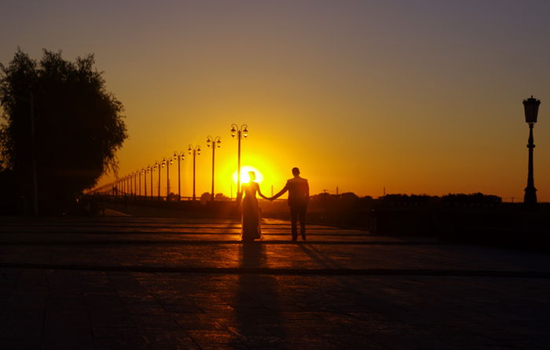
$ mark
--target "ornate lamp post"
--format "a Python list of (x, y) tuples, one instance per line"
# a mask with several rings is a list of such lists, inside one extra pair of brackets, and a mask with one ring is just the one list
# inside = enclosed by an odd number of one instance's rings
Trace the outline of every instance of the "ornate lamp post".
[(128, 175), (126, 175), (123, 179), (123, 183), (124, 183), (123, 187), (124, 189), (124, 193), (127, 198), (128, 194)]
[(221, 140), (222, 139), (218, 136), (214, 138), (212, 136), (208, 136), (207, 139), (207, 145), (208, 147), (212, 147), (212, 175), (211, 196), (211, 201), (214, 201), (214, 197), (215, 195), (214, 191), (215, 173), (215, 153), (216, 147), (220, 149)]
[(194, 147), (190, 144), (188, 149), (189, 153), (193, 155), (193, 201), (197, 200), (196, 199), (195, 184), (196, 186), (196, 176), (195, 178), (196, 172), (196, 157), (198, 154), (199, 156), (201, 151), (200, 146), (196, 146)]
[(141, 181), (141, 171), (139, 170), (134, 171), (136, 183), (135, 181), (135, 195), (137, 199), (141, 194), (141, 185), (140, 187)]
[(245, 124), (241, 125), (240, 129), (236, 124), (232, 124), (231, 132), (231, 136), (233, 137), (237, 136), (238, 144), (238, 158), (237, 181), (237, 197), (238, 199), (240, 194), (241, 180), (240, 182), (241, 174), (241, 139), (242, 137), (246, 138), (248, 135), (247, 125)]
[[(146, 176), (147, 172), (147, 168), (142, 168), (141, 170), (141, 174), (143, 174), (144, 184), (144, 199), (148, 198), (147, 197), (147, 181)], [(141, 189), (141, 186), (140, 187)]]
[(178, 200), (181, 201), (181, 177), (180, 164), (181, 160), (183, 160), (185, 155), (184, 152), (174, 152), (174, 159), (177, 159), (178, 163)]
[(160, 176), (161, 174), (161, 170), (160, 172), (161, 166), (162, 165), (157, 162), (155, 162), (153, 169), (154, 170), (158, 169), (159, 176), (158, 177), (158, 198), (160, 201), (161, 180)]
[(129, 198), (130, 198), (130, 200), (133, 195), (133, 173), (129, 173), (131, 174), (127, 175), (127, 183)]
[(173, 161), (171, 157), (167, 157), (169, 158), (164, 158), (162, 162), (162, 166), (163, 168), (166, 164), (167, 172), (167, 194), (166, 199), (168, 202), (168, 199), (170, 191), (169, 172), (169, 166), (173, 164)]
[(129, 173), (131, 174), (128, 174), (126, 178), (127, 178), (127, 188), (128, 198), (132, 199), (131, 198), (133, 195), (133, 173)]
[(153, 197), (153, 175), (154, 167), (149, 165), (148, 168), (147, 168), (151, 175), (151, 182), (150, 191), (151, 195), (150, 196), (152, 201)]
[(141, 192), (140, 187), (141, 180), (140, 171), (138, 170), (134, 172), (135, 186), (135, 199), (139, 196)]
[(538, 109), (541, 101), (536, 99), (531, 96), (531, 97), (523, 101), (525, 114), (525, 119), (529, 126), (529, 137), (527, 146), (529, 150), (528, 167), (528, 174), (527, 187), (525, 188), (524, 203), (525, 207), (532, 208), (536, 207), (537, 203), (536, 189), (534, 185), (534, 174), (533, 149), (535, 148), (533, 134), (534, 125), (537, 121)]
[(137, 170), (136, 172), (135, 170), (135, 175), (137, 179), (136, 186), (136, 196), (138, 199), (141, 195), (141, 170)]

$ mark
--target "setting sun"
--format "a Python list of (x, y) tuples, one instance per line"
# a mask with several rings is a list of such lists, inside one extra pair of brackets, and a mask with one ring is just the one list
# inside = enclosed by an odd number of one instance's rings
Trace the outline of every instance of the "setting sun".
[[(256, 182), (261, 184), (264, 179), (264, 177), (260, 171), (259, 171), (255, 168), (251, 166), (246, 165), (241, 167), (241, 184), (249, 182), (250, 180), (249, 172), (251, 171), (255, 172), (256, 176)], [(232, 176), (233, 181), (237, 184), (237, 177), (238, 171), (235, 171)]]

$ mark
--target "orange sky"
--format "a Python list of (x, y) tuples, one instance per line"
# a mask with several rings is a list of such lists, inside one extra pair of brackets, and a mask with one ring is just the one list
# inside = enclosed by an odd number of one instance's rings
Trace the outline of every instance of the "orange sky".
[[(42, 48), (63, 50), (65, 59), (94, 52), (98, 69), (104, 71), (108, 89), (124, 104), (129, 137), (119, 155), (121, 177), (196, 144), (204, 150), (197, 160), (197, 195), (211, 190), (211, 150), (206, 147), (206, 136), (221, 136), (222, 144), (216, 155), (216, 192), (231, 193), (231, 175), (236, 169), (237, 141), (230, 136), (231, 123), (248, 124), (251, 136), (243, 142), (242, 164), (256, 167), (265, 177), (261, 187), (266, 194), (280, 189), (296, 165), (310, 181), (312, 195), (327, 190), (378, 196), (387, 193), (443, 194), (480, 192), (502, 196), (506, 201), (521, 200), (526, 182), (528, 128), (523, 119), (522, 100), (532, 95), (542, 100), (535, 136), (535, 182), (540, 200), (550, 201), (550, 107), (550, 48), (545, 44), (550, 30), (550, 1), (469, 1), (245, 1), (98, 1), (87, 3), (56, 0), (46, 4), (9, 0), (0, 16), (0, 62), (7, 64), (18, 47), (39, 59)], [(183, 196), (192, 195), (192, 160), (188, 155), (182, 164)], [(176, 167), (171, 168), (172, 189), (176, 187)], [(112, 173), (101, 180), (101, 185), (113, 180)], [(162, 192), (167, 188), (162, 174)]]

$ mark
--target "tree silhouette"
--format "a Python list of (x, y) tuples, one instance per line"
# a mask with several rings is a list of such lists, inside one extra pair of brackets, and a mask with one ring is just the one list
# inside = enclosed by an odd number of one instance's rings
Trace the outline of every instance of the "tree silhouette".
[(2, 117), (7, 121), (0, 128), (0, 152), (5, 166), (15, 172), (17, 195), (31, 200), (35, 173), (36, 175), (40, 206), (63, 206), (84, 190), (93, 187), (101, 175), (108, 170), (117, 171), (116, 153), (127, 137), (126, 128), (122, 118), (123, 105), (114, 95), (106, 90), (103, 75), (94, 68), (94, 55), (88, 55), (73, 62), (64, 60), (60, 52), (43, 51), (43, 58), (38, 62), (19, 49), (8, 66), (0, 65), (0, 103), (3, 109)]

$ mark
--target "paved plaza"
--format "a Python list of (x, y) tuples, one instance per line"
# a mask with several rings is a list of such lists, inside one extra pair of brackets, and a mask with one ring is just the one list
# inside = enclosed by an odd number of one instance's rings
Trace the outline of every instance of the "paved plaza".
[(516, 250), (475, 246), (442, 244), (433, 238), (398, 238), (371, 234), (367, 232), (311, 225), (307, 242), (291, 243), (288, 222), (267, 219), (263, 224), (264, 241), (244, 245), (240, 242), (238, 221), (225, 220), (126, 217), (68, 218), (0, 218), (0, 349), (391, 349), (550, 349), (550, 255)]

